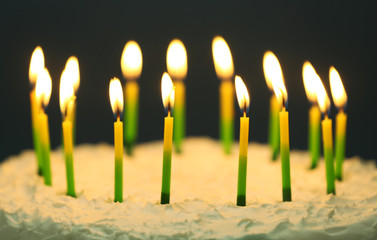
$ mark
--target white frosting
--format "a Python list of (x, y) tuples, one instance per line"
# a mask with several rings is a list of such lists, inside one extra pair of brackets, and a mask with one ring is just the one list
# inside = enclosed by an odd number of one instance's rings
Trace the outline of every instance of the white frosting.
[(124, 203), (113, 203), (114, 173), (113, 147), (107, 144), (89, 145), (82, 145), (75, 148), (74, 158), (77, 198), (66, 197), (65, 164), (61, 149), (51, 152), (53, 187), (44, 186), (42, 178), (36, 175), (36, 163), (34, 151), (26, 151), (19, 155), (10, 158), (0, 166), (0, 235), (2, 239), (149, 239), (201, 239), (205, 238), (228, 239), (254, 238), (265, 239), (377, 239), (377, 170), (374, 162), (363, 162), (357, 158), (347, 159), (344, 164), (344, 182), (336, 182), (336, 196), (326, 195), (326, 183), (323, 159), (316, 170), (309, 170), (309, 156), (307, 152), (291, 151), (292, 202), (281, 202), (281, 174), (280, 161), (271, 162), (269, 149), (266, 145), (250, 144), (249, 148), (247, 186), (247, 207), (239, 207), (235, 205), (238, 167), (238, 146), (234, 145), (232, 156), (225, 156), (218, 142), (207, 138), (190, 138), (185, 141), (183, 155), (173, 154), (172, 164), (171, 205), (159, 205), (161, 185), (162, 161), (162, 141), (141, 144), (136, 147), (134, 157), (125, 156), (124, 167)]

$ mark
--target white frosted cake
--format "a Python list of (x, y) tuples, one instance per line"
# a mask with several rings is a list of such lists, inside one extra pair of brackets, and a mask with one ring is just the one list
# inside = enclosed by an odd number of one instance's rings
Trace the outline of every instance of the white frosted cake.
[(65, 162), (61, 150), (52, 151), (51, 156), (53, 187), (45, 186), (41, 177), (37, 177), (35, 153), (27, 150), (18, 156), (11, 157), (0, 165), (0, 239), (190, 239), (377, 239), (377, 171), (374, 161), (364, 162), (357, 158), (347, 159), (344, 164), (344, 181), (336, 183), (336, 196), (326, 194), (326, 184), (324, 163), (321, 159), (318, 169), (309, 170), (309, 153), (291, 150), (292, 202), (281, 202), (281, 173), (280, 162), (271, 162), (268, 146), (254, 143), (249, 145), (249, 151), (247, 177), (247, 207), (239, 207), (235, 205), (236, 197), (238, 162), (238, 146), (234, 145), (233, 154), (229, 156), (224, 155), (219, 142), (206, 138), (190, 138), (185, 141), (184, 152), (180, 155), (173, 153), (171, 187), (171, 205), (159, 205), (161, 185), (162, 163), (162, 142), (158, 141), (137, 145), (133, 157), (124, 156), (124, 203), (114, 203), (114, 148), (108, 144), (88, 145), (81, 145), (75, 148), (74, 157), (77, 198), (66, 196)]

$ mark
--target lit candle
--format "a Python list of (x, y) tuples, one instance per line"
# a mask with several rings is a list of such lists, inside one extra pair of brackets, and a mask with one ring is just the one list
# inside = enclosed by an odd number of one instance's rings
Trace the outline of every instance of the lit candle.
[(279, 152), (279, 142), (280, 144), (279, 137), (279, 115), (280, 107), (274, 93), (273, 94), (273, 89), (271, 77), (274, 75), (270, 76), (270, 74), (274, 72), (272, 72), (268, 69), (270, 65), (266, 64), (270, 61), (269, 59), (274, 57), (273, 53), (271, 51), (267, 51), (264, 55), (263, 62), (264, 74), (266, 82), (268, 87), (272, 93), (270, 100), (270, 105), (269, 128), (269, 143), (271, 147), (272, 153), (272, 160), (276, 160), (278, 156)]
[(164, 120), (164, 132), (163, 155), (162, 183), (161, 198), (160, 204), (170, 204), (170, 194), (171, 172), (172, 145), (173, 129), (173, 122), (174, 118), (171, 116), (171, 112), (174, 106), (174, 98), (175, 92), (173, 83), (168, 73), (165, 72), (162, 77), (161, 83), (161, 87), (162, 99), (164, 108), (167, 115)]
[(234, 88), (232, 80), (233, 79), (234, 71), (232, 56), (229, 47), (224, 39), (220, 36), (216, 36), (213, 40), (212, 45), (212, 50), (215, 69), (216, 73), (218, 77), (221, 81), (219, 90), (220, 100), (220, 135), (224, 150), (226, 154), (230, 154), (234, 136)]
[(114, 122), (114, 138), (115, 160), (115, 174), (114, 195), (114, 202), (123, 202), (123, 123), (120, 119), (123, 111), (123, 93), (121, 84), (118, 78), (114, 78), (110, 80), (109, 89), (109, 93), (112, 110), (114, 115), (116, 119), (116, 122)]
[(76, 197), (75, 188), (74, 174), (73, 151), (73, 124), (74, 126), (72, 115), (74, 115), (75, 97), (73, 83), (73, 77), (76, 76), (74, 72), (70, 68), (66, 68), (63, 72), (61, 77), (59, 93), (60, 97), (60, 107), (63, 119), (62, 125), (63, 137), (64, 149), (66, 169), (67, 191), (67, 195), (74, 197)]
[(322, 121), (322, 130), (323, 144), (325, 163), (326, 170), (327, 190), (328, 195), (331, 193), (335, 195), (335, 183), (334, 170), (333, 147), (332, 124), (332, 120), (328, 118), (328, 114), (330, 106), (330, 101), (327, 94), (322, 81), (319, 81), (316, 88), (319, 107), (323, 115), (324, 113), (324, 118)]
[(29, 73), (30, 89), (30, 93), (31, 115), (32, 124), (33, 144), (37, 159), (37, 170), (39, 175), (43, 175), (42, 153), (41, 150), (40, 135), (38, 129), (38, 117), (39, 109), (36, 101), (35, 88), (38, 76), (44, 69), (44, 56), (42, 48), (38, 45), (33, 52), (30, 63)]
[(344, 111), (345, 106), (347, 103), (347, 96), (341, 79), (339, 74), (335, 68), (331, 66), (329, 75), (331, 91), (334, 103), (338, 109), (338, 113), (336, 117), (336, 127), (335, 150), (335, 157), (336, 161), (335, 174), (336, 178), (341, 181), (342, 179), (342, 166), (344, 158), (345, 152), (346, 131), (347, 115)]
[(291, 189), (290, 166), (290, 157), (289, 134), (289, 116), (286, 110), (287, 104), (287, 91), (285, 86), (282, 72), (280, 64), (276, 56), (271, 52), (271, 54), (266, 63), (265, 63), (269, 72), (268, 74), (271, 78), (274, 92), (278, 101), (279, 107), (281, 110), (279, 114), (280, 132), (280, 148), (281, 158), (282, 180), (282, 189), (283, 201), (291, 201)]
[(35, 92), (36, 94), (36, 100), (38, 107), (38, 127), (40, 136), (41, 146), (41, 151), (43, 170), (43, 174), (46, 185), (52, 185), (51, 173), (50, 158), (50, 141), (49, 134), (48, 117), (45, 112), (50, 100), (52, 87), (52, 83), (50, 75), (47, 69), (46, 68), (39, 74), (37, 79)]
[(174, 125), (173, 140), (176, 152), (180, 153), (182, 150), (182, 142), (185, 136), (185, 117), (186, 113), (185, 94), (185, 85), (183, 80), (185, 79), (187, 72), (187, 56), (185, 47), (181, 41), (177, 39), (175, 39), (170, 42), (167, 52), (166, 63), (167, 61), (167, 70), (174, 82), (175, 90), (175, 99), (173, 116), (174, 118)]
[(238, 177), (237, 200), (237, 206), (246, 206), (246, 190), (247, 168), (247, 158), (248, 148), (249, 126), (249, 119), (246, 115), (249, 109), (250, 101), (249, 95), (246, 87), (242, 79), (238, 75), (235, 78), (235, 87), (238, 101), (241, 112), (243, 115), (240, 119), (240, 125), (239, 148), (239, 160)]
[[(68, 71), (70, 74), (70, 81), (72, 81), (72, 83), (74, 91), (75, 96), (76, 96), (80, 85), (80, 75), (79, 64), (78, 59), (74, 56), (72, 56), (67, 60), (66, 65), (64, 71)], [(76, 103), (77, 102), (73, 101), (71, 103), (72, 107), (71, 114), (68, 116), (71, 122), (72, 126), (72, 133), (73, 145), (75, 144), (76, 140)]]
[(123, 76), (126, 80), (125, 89), (125, 102), (123, 119), (125, 123), (124, 132), (124, 139), (126, 148), (126, 152), (128, 155), (132, 155), (133, 148), (137, 138), (138, 126), (139, 97), (139, 87), (137, 81), (141, 74), (143, 62), (141, 50), (137, 42), (133, 41), (128, 41), (125, 46), (122, 54), (121, 61), (121, 67)]
[(309, 111), (309, 130), (308, 145), (311, 156), (311, 170), (317, 167), (319, 156), (320, 158), (320, 128), (321, 114), (318, 105), (316, 91), (315, 85), (316, 86), (320, 80), (313, 66), (308, 61), (304, 63), (302, 71), (303, 79), (304, 84), (307, 97), (312, 104), (312, 106)]

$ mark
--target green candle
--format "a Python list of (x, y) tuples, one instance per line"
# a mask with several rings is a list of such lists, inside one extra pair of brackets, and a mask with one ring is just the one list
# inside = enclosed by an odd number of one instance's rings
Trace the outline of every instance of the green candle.
[(343, 166), (342, 168), (345, 152), (346, 131), (347, 115), (344, 111), (345, 106), (347, 102), (347, 95), (344, 88), (342, 81), (338, 72), (334, 67), (330, 67), (329, 77), (332, 96), (335, 104), (339, 111), (336, 117), (336, 139), (335, 146), (336, 170), (335, 174), (337, 179), (341, 181), (343, 177)]
[(161, 84), (161, 89), (162, 97), (164, 108), (167, 113), (167, 117), (165, 117), (164, 122), (164, 131), (163, 154), (162, 180), (161, 199), (160, 204), (170, 204), (170, 196), (171, 174), (171, 169), (172, 149), (173, 127), (173, 123), (174, 119), (171, 115), (171, 110), (174, 105), (174, 97), (175, 93), (173, 84), (170, 77), (168, 73), (164, 73), (162, 77)]
[(112, 110), (116, 119), (114, 123), (114, 143), (115, 159), (114, 186), (114, 202), (123, 202), (123, 123), (120, 119), (122, 114), (124, 102), (123, 97), (123, 92), (121, 84), (118, 78), (114, 78), (110, 80), (109, 89), (109, 93)]
[(43, 176), (43, 159), (39, 132), (38, 127), (39, 123), (38, 122), (38, 115), (40, 108), (38, 105), (36, 97), (35, 89), (38, 76), (44, 69), (44, 56), (42, 48), (38, 45), (33, 52), (31, 57), (29, 71), (29, 79), (31, 88), (30, 95), (31, 112), (32, 128), (33, 141), (34, 149), (36, 154), (37, 162), (37, 169), (38, 175)]
[(139, 91), (139, 87), (137, 81), (141, 74), (142, 70), (143, 61), (142, 54), (140, 47), (137, 42), (133, 41), (128, 41), (125, 45), (121, 58), (121, 67), (123, 76), (126, 80), (125, 91), (125, 97), (124, 114), (123, 119), (125, 123), (124, 130), (124, 142), (126, 149), (127, 155), (132, 155), (135, 143), (137, 138), (138, 132)]
[(289, 126), (288, 113), (285, 109), (285, 107), (284, 106), (282, 110), (279, 114), (280, 124), (280, 147), (281, 157), (282, 177), (283, 201), (291, 201), (291, 189), (290, 166), (290, 157), (289, 134)]
[(334, 167), (333, 150), (332, 129), (332, 123), (331, 119), (328, 118), (326, 113), (325, 118), (322, 122), (323, 145), (324, 150), (324, 154), (326, 171), (327, 189), (327, 193), (329, 194), (331, 193), (335, 195), (335, 186)]
[(173, 115), (174, 119), (174, 125), (173, 140), (176, 152), (178, 153), (182, 152), (183, 142), (185, 135), (186, 121), (185, 116), (186, 118), (185, 87), (184, 80), (187, 74), (187, 55), (185, 47), (181, 40), (177, 39), (173, 39), (168, 46), (166, 58), (167, 70), (169, 74), (174, 81), (175, 90), (174, 109)]
[(219, 91), (220, 105), (220, 137), (225, 154), (230, 154), (233, 143), (234, 135), (234, 88), (232, 80), (234, 75), (234, 69), (232, 55), (229, 47), (225, 40), (220, 36), (216, 36), (212, 42), (212, 49), (214, 65), (217, 77), (221, 80)]
[(239, 161), (238, 176), (237, 199), (237, 206), (246, 206), (246, 197), (247, 163), (248, 144), (249, 128), (249, 119), (246, 115), (248, 111), (249, 107), (250, 101), (249, 95), (246, 87), (242, 79), (238, 76), (235, 77), (235, 82), (237, 97), (240, 109), (243, 115), (240, 119), (240, 125), (239, 148)]
[(309, 148), (311, 156), (311, 167), (309, 168), (313, 169), (317, 167), (318, 160), (320, 156), (320, 124), (321, 114), (318, 107), (319, 106), (313, 105), (310, 110), (309, 113)]
[(46, 67), (38, 76), (36, 84), (36, 101), (39, 108), (38, 119), (38, 128), (40, 136), (41, 148), (42, 161), (43, 167), (43, 174), (46, 185), (52, 185), (51, 169), (50, 162), (50, 143), (48, 122), (48, 118), (45, 112), (45, 108), (47, 108), (51, 96), (52, 84), (50, 75)]
[(65, 120), (62, 125), (63, 129), (64, 141), (64, 147), (65, 157), (66, 169), (67, 189), (67, 195), (74, 197), (76, 197), (75, 188), (74, 174), (73, 157), (73, 147), (72, 128), (72, 124), (70, 120)]
[(136, 141), (138, 129), (138, 122), (139, 100), (139, 87), (136, 81), (127, 81), (125, 87), (125, 98), (126, 98), (124, 110), (124, 114), (123, 118), (125, 123), (124, 132), (124, 138), (126, 149), (126, 153), (131, 156), (133, 152), (134, 145)]
[(174, 125), (173, 140), (176, 152), (178, 153), (182, 152), (182, 146), (183, 140), (185, 136), (185, 117), (186, 113), (185, 104), (185, 87), (183, 81), (175, 81), (174, 86), (175, 84), (175, 100), (173, 116), (174, 118)]
[(269, 143), (271, 147), (272, 153), (272, 160), (276, 160), (278, 156), (279, 152), (279, 145), (280, 141), (279, 136), (279, 106), (275, 96), (274, 94), (270, 99), (270, 107), (269, 128)]

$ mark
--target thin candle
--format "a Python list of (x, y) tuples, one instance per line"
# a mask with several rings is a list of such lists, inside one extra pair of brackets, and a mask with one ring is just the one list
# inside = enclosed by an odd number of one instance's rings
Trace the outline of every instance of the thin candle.
[(139, 89), (138, 80), (141, 74), (142, 70), (143, 61), (142, 54), (141, 50), (137, 42), (133, 41), (128, 41), (125, 46), (122, 54), (121, 61), (121, 67), (123, 76), (126, 80), (125, 89), (125, 99), (123, 121), (126, 123), (124, 127), (124, 143), (126, 147), (126, 152), (128, 155), (132, 155), (134, 146), (137, 138), (138, 128), (139, 101)]
[(279, 152), (280, 135), (279, 134), (279, 115), (280, 107), (274, 93), (272, 82), (271, 78), (273, 77), (272, 73), (268, 68), (272, 65), (268, 64), (270, 61), (270, 59), (274, 57), (274, 55), (271, 51), (267, 51), (264, 55), (263, 62), (264, 74), (267, 85), (269, 89), (272, 93), (270, 100), (270, 104), (269, 125), (269, 134), (268, 139), (272, 154), (271, 155), (272, 160), (276, 160), (278, 156)]
[(311, 163), (310, 168), (314, 170), (317, 166), (320, 155), (320, 133), (321, 129), (320, 128), (321, 115), (318, 105), (315, 85), (316, 86), (320, 80), (313, 66), (308, 61), (304, 63), (302, 71), (303, 79), (304, 84), (307, 97), (312, 105), (309, 111), (309, 126), (308, 143), (308, 147), (310, 152), (311, 158)]
[(174, 98), (175, 92), (173, 83), (168, 73), (165, 72), (162, 77), (161, 84), (161, 88), (162, 98), (164, 109), (167, 115), (164, 120), (164, 133), (163, 156), (162, 181), (161, 198), (160, 204), (170, 204), (170, 195), (171, 173), (172, 146), (173, 130), (173, 123), (174, 119), (171, 115), (171, 112), (174, 106)]
[(334, 164), (333, 153), (333, 147), (332, 124), (332, 119), (328, 118), (328, 114), (330, 106), (330, 101), (322, 82), (323, 81), (319, 81), (316, 88), (317, 92), (317, 96), (320, 109), (325, 118), (322, 121), (322, 128), (323, 144), (325, 163), (326, 170), (327, 190), (328, 195), (331, 193), (335, 195), (336, 191), (335, 190)]
[[(80, 85), (80, 76), (79, 63), (77, 57), (73, 56), (72, 56), (66, 61), (65, 71), (69, 72), (73, 87), (75, 96), (76, 96)], [(73, 145), (75, 145), (76, 141), (76, 102), (72, 100), (71, 104), (71, 108), (73, 108), (69, 111), (73, 112), (67, 116), (70, 120), (72, 124), (72, 137)]]
[(38, 175), (43, 176), (43, 165), (42, 161), (43, 161), (41, 148), (40, 135), (38, 129), (38, 118), (39, 108), (36, 99), (35, 88), (38, 76), (44, 69), (44, 56), (42, 48), (38, 45), (33, 52), (30, 63), (29, 73), (30, 89), (30, 98), (31, 110), (32, 130), (34, 150), (35, 150), (37, 161), (37, 169)]
[(234, 74), (234, 69), (232, 56), (228, 45), (224, 39), (220, 36), (216, 36), (213, 40), (212, 45), (212, 50), (215, 69), (216, 73), (218, 77), (221, 81), (219, 90), (220, 102), (220, 136), (224, 151), (226, 154), (230, 154), (233, 143), (234, 133), (234, 86), (232, 81)]
[(287, 109), (286, 111), (288, 97), (280, 64), (276, 56), (271, 52), (270, 56), (265, 64), (269, 67), (265, 68), (269, 70), (268, 75), (271, 76), (272, 83), (275, 95), (281, 109), (279, 114), (280, 132), (280, 150), (281, 158), (282, 180), (282, 189), (283, 201), (291, 201), (291, 188), (290, 165), (290, 157), (289, 134), (289, 115)]
[(248, 148), (249, 126), (249, 117), (246, 116), (248, 112), (250, 104), (250, 98), (246, 87), (242, 79), (238, 75), (235, 78), (235, 87), (240, 110), (243, 115), (240, 119), (240, 125), (239, 148), (239, 161), (238, 176), (237, 199), (237, 206), (246, 206), (246, 197), (247, 163)]
[(116, 119), (116, 122), (114, 122), (114, 138), (115, 160), (115, 174), (114, 195), (114, 202), (123, 202), (123, 122), (120, 120), (122, 116), (123, 106), (123, 93), (121, 84), (118, 78), (114, 78), (110, 80), (109, 89), (109, 93), (112, 110), (114, 115)]
[(60, 84), (59, 94), (60, 100), (60, 107), (63, 119), (62, 125), (65, 160), (66, 169), (67, 191), (67, 195), (74, 197), (76, 197), (75, 186), (74, 173), (73, 150), (73, 122), (72, 115), (74, 114), (75, 98), (74, 90), (72, 82), (72, 77), (75, 76), (71, 69), (66, 68), (63, 72), (61, 77)]
[(336, 178), (341, 181), (343, 178), (343, 162), (345, 154), (346, 130), (347, 119), (347, 115), (344, 110), (347, 103), (347, 95), (344, 88), (342, 81), (338, 72), (334, 67), (330, 67), (330, 71), (329, 75), (331, 91), (334, 103), (338, 110), (336, 117), (336, 127), (335, 150), (335, 162), (336, 160), (335, 174)]
[(45, 110), (47, 107), (51, 96), (52, 84), (51, 78), (47, 69), (45, 68), (38, 76), (36, 84), (36, 98), (39, 109), (38, 118), (38, 127), (40, 135), (42, 160), (44, 181), (46, 185), (52, 185), (52, 181), (50, 161), (50, 141), (49, 134), (48, 117), (45, 112)]
[(185, 47), (182, 42), (178, 39), (173, 39), (169, 45), (167, 52), (166, 60), (167, 64), (167, 70), (169, 74), (174, 82), (175, 90), (175, 99), (173, 116), (174, 118), (174, 125), (173, 140), (176, 152), (180, 153), (182, 150), (182, 146), (183, 140), (185, 136), (186, 120), (185, 86), (184, 79), (186, 78), (187, 70), (187, 55)]

